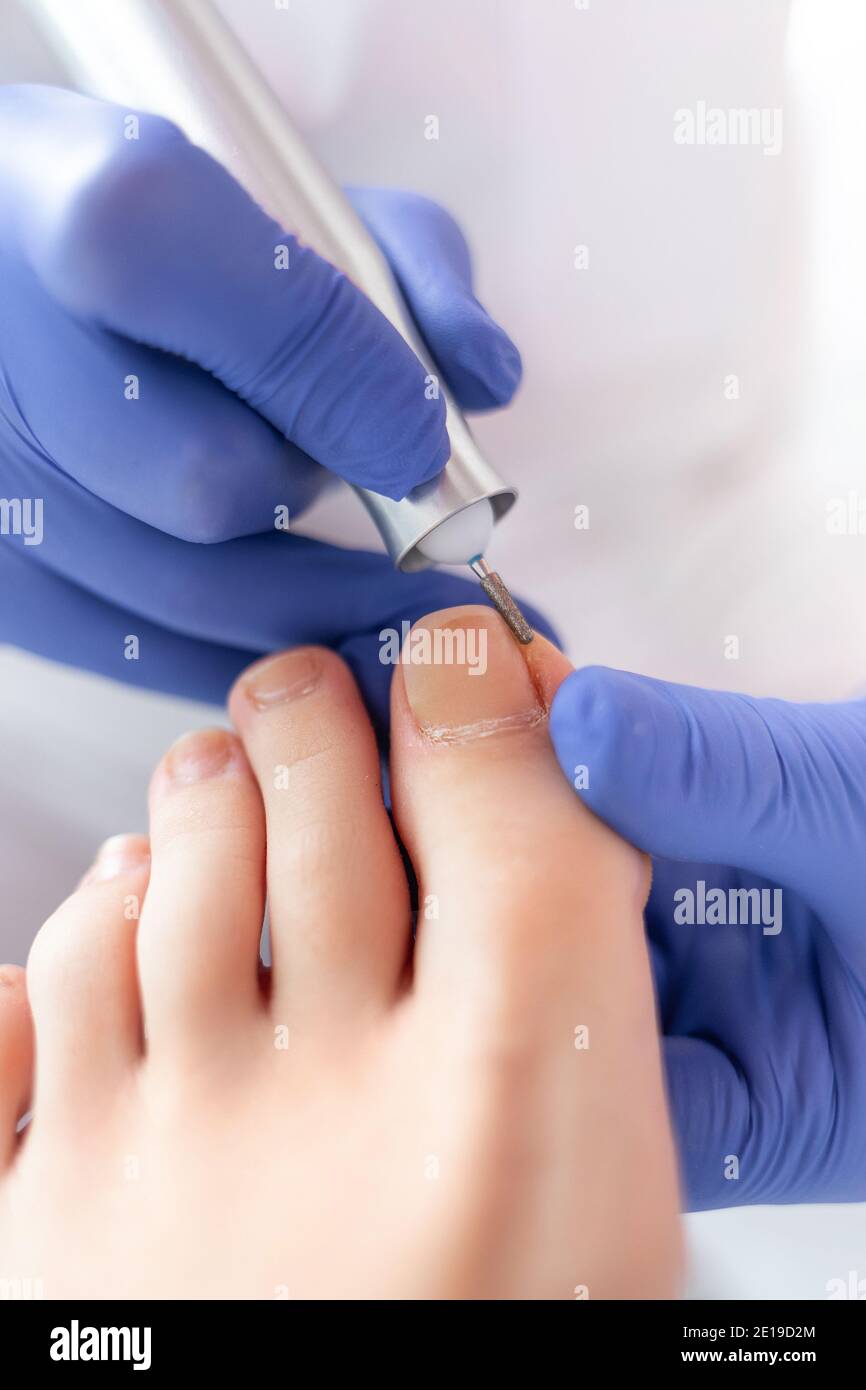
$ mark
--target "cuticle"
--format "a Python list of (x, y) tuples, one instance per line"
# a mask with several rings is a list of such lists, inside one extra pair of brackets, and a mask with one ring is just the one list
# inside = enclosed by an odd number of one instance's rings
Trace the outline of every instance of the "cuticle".
[(482, 739), (503, 734), (514, 733), (540, 726), (547, 719), (547, 710), (541, 702), (532, 709), (495, 718), (475, 721), (469, 724), (453, 726), (438, 726), (424, 725), (420, 726), (420, 732), (427, 741), (435, 745), (455, 745), (476, 742)]

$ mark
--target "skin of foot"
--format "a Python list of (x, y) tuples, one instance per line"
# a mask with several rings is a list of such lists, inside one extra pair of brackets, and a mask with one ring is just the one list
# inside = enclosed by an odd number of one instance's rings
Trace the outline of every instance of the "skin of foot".
[[(328, 650), (296, 649), (256, 664), (237, 681), (228, 706), (238, 734), (213, 729), (184, 736), (164, 757), (151, 781), (149, 837), (120, 836), (106, 843), (85, 879), (38, 933), (25, 972), (9, 967), (0, 972), (0, 1280), (32, 1280), (48, 1298), (622, 1298), (675, 1296), (680, 1270), (677, 1186), (641, 913), (650, 882), (647, 861), (590, 814), (562, 777), (547, 736), (546, 709), (569, 664), (539, 637), (523, 651), (491, 610), (471, 607), (432, 615), (409, 638), (443, 659), (405, 660), (394, 669), (391, 768), (393, 811), (420, 885), (415, 940), (404, 868), (383, 801), (375, 740), (349, 670)], [(267, 894), (272, 968), (261, 967), (258, 949)], [(467, 641), (485, 660), (459, 661)]]

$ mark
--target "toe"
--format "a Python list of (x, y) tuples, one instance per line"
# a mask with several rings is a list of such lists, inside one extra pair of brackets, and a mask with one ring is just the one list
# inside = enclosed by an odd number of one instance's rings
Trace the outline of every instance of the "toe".
[(0, 966), (0, 1172), (8, 1165), (14, 1155), (16, 1147), (16, 1126), (28, 1107), (32, 1085), (33, 1047), (32, 1025), (27, 998), (24, 969), (14, 966)]
[(287, 652), (253, 666), (235, 686), (229, 706), (259, 780), (266, 809), (268, 841), (268, 893), (273, 971), (273, 1005), (283, 1020), (289, 1012), (295, 1025), (313, 1027), (316, 1020), (336, 1031), (355, 1022), (359, 1011), (374, 1010), (391, 1000), (405, 962), (409, 938), (409, 914), (406, 878), (381, 793), (379, 758), (373, 732), (352, 676), (340, 658), (322, 649), (305, 648)]
[(528, 648), (518, 646), (497, 614), (478, 607), (433, 614), (414, 629), (409, 650), (394, 679), (392, 734), (392, 791), (400, 832), (413, 858), (421, 887), (418, 969), (432, 971), (456, 999), (474, 985), (488, 990), (494, 981), (508, 981), (508, 988), (562, 1000), (569, 1011), (575, 1004), (561, 984), (561, 972), (583, 970), (574, 932), (589, 887), (602, 878), (609, 882), (610, 941), (624, 926), (637, 935), (646, 880), (643, 859), (584, 808), (558, 767), (547, 732), (547, 709), (552, 688), (568, 668), (564, 658), (538, 636)]
[[(559, 1187), (587, 1249), (606, 1248), (606, 1233), (633, 1231), (648, 1209), (664, 1233), (675, 1227), (676, 1181), (660, 1063), (653, 995), (641, 913), (649, 883), (647, 861), (590, 813), (562, 774), (547, 733), (547, 707), (564, 669), (563, 658), (538, 637), (524, 651), (496, 615), (475, 608), (432, 615), (420, 626), (429, 636), (439, 627), (441, 640), (418, 641), (414, 649), (430, 661), (401, 665), (395, 675), (392, 726), (392, 790), (397, 821), (419, 877), (421, 909), (411, 1005), (436, 1043), (436, 1054), (467, 1086), (482, 1078), (481, 1095), (495, 1094), (503, 1107), (524, 1104), (518, 1129), (535, 1145), (549, 1114), (570, 1138), (562, 1148), (569, 1162), (549, 1168), (548, 1197)], [(599, 1193), (602, 1199), (580, 1206), (579, 1193)]]
[[(223, 1029), (260, 1014), (259, 951), (264, 909), (265, 840), (261, 797), (238, 738), (223, 729), (189, 733), (171, 747), (152, 778), (150, 802), (152, 866), (148, 892), (138, 935), (138, 955), (148, 1055), (174, 1054), (177, 1048), (211, 1050)], [(234, 1046), (237, 1031), (226, 1032)]]
[(99, 1105), (141, 1055), (141, 1019), (135, 959), (135, 932), (147, 886), (149, 855), (147, 838), (128, 834), (107, 841), (79, 886), (44, 925), (33, 943), (27, 965), (27, 985), (37, 1038), (36, 1095), (40, 1110), (43, 1100), (56, 1107), (80, 1109), (92, 1102)]

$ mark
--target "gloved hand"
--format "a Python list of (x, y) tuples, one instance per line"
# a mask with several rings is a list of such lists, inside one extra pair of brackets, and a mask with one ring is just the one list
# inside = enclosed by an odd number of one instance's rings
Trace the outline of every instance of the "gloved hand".
[[(797, 704), (680, 686), (604, 668), (585, 668), (567, 678), (554, 700), (551, 729), (559, 760), (570, 780), (586, 781), (582, 796), (599, 816), (656, 859), (647, 919), (656, 973), (671, 1101), (689, 1205), (694, 1209), (748, 1203), (866, 1199), (866, 702)], [(765, 890), (766, 898), (749, 902), (729, 896), (734, 889)], [(733, 917), (755, 925), (712, 924)]]
[[(25, 85), (0, 89), (0, 493), (11, 504), (0, 540), (0, 639), (132, 683), (220, 701), (252, 655), (299, 642), (324, 642), (349, 660), (375, 715), (386, 712), (390, 669), (380, 663), (378, 631), (442, 606), (481, 599), (477, 585), (445, 574), (400, 575), (385, 554), (343, 550), (274, 529), (280, 507), (295, 521), (331, 473), (395, 498), (440, 472), (448, 455), (443, 402), (425, 390), (426, 370), (390, 324), (349, 281), (265, 215), (223, 168), (159, 116), (139, 114), (137, 138), (128, 139), (130, 112), (65, 91)], [(507, 403), (520, 380), (520, 355), (472, 295), (468, 248), (445, 211), (416, 195), (370, 190), (355, 193), (356, 205), (385, 251), (430, 347), (462, 406), (480, 410)], [(289, 247), (289, 269), (277, 269), (277, 246)], [(42, 543), (32, 505), (42, 500)]]

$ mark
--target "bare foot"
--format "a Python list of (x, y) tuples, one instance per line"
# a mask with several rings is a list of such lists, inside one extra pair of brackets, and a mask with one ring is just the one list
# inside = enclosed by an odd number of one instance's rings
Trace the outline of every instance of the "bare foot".
[[(394, 808), (421, 884), (415, 952), (405, 876), (381, 797), (375, 742), (349, 671), (330, 652), (296, 649), (250, 668), (229, 703), (241, 739), (217, 730), (188, 735), (169, 751), (152, 779), (150, 841), (126, 836), (110, 843), (87, 878), (39, 932), (26, 970), (32, 1024), (20, 972), (6, 971), (0, 985), (0, 1278), (41, 1280), (46, 1297), (583, 1297), (664, 1297), (676, 1291), (679, 1256), (676, 1189), (641, 912), (648, 885), (647, 862), (586, 811), (561, 776), (547, 738), (544, 706), (568, 665), (538, 638), (525, 657), (489, 609), (458, 609), (426, 619), (421, 628), (486, 642), (486, 673), (472, 675), (466, 664), (400, 665), (394, 677), (392, 767)], [(259, 967), (259, 939), (267, 891), (274, 966), (268, 978)], [(18, 1142), (14, 1130), (33, 1088), (34, 1119)]]

